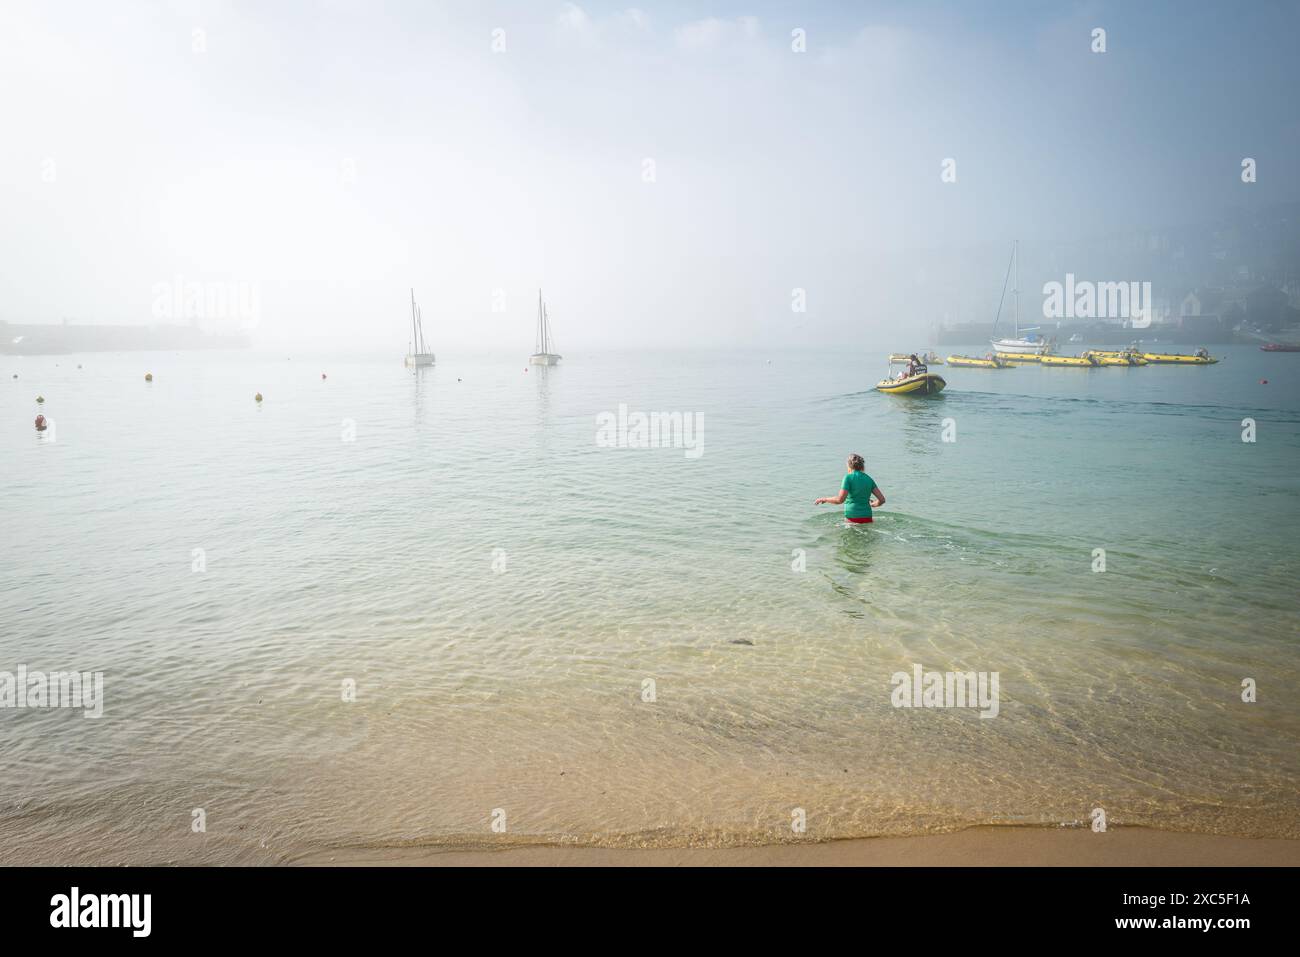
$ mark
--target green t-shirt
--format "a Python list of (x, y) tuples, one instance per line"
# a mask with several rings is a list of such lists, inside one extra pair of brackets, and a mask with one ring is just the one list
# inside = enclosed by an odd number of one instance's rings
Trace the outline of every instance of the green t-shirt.
[(872, 517), (872, 509), (870, 504), (871, 493), (876, 486), (874, 480), (864, 472), (851, 471), (845, 476), (841, 488), (848, 493), (844, 502), (844, 513), (847, 518), (867, 518)]

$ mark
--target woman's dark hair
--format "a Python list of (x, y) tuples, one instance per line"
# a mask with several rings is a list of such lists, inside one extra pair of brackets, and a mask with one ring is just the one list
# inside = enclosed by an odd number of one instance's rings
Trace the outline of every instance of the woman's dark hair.
[(865, 467), (865, 462), (863, 457), (857, 453), (852, 453), (848, 458), (848, 465), (852, 471), (863, 471)]

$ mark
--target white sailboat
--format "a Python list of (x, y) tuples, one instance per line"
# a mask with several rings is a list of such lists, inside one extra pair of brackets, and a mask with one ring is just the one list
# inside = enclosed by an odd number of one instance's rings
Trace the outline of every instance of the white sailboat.
[(412, 335), (404, 363), (408, 367), (420, 367), (433, 366), (435, 362), (435, 355), (428, 349), (424, 338), (422, 326), (422, 315), (415, 301), (412, 287), (411, 298)]
[(536, 352), (528, 358), (531, 365), (557, 366), (562, 357), (552, 351), (554, 344), (550, 331), (548, 314), (539, 287), (539, 304), (536, 339)]
[(1018, 239), (1013, 244), (1012, 257), (1008, 267), (1008, 272), (993, 329), (995, 335), (1006, 290), (1007, 280), (1011, 277), (1013, 265), (1015, 274), (1015, 286), (1013, 290), (1014, 310), (1013, 314), (1014, 334), (1011, 338), (995, 338), (990, 341), (995, 352), (1007, 354), (1011, 353), (1039, 355), (1049, 354), (1052, 350), (1052, 344), (1037, 334), (1038, 326), (1028, 327), (1023, 331), (1029, 335), (1022, 335), (1019, 321)]

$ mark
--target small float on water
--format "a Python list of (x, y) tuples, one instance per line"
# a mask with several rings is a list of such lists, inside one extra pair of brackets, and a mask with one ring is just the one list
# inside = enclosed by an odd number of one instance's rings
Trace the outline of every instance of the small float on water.
[(992, 369), (1006, 369), (1014, 367), (1013, 363), (998, 355), (994, 354), (988, 357), (981, 358), (957, 355), (951, 355), (947, 357), (947, 364), (951, 366)]

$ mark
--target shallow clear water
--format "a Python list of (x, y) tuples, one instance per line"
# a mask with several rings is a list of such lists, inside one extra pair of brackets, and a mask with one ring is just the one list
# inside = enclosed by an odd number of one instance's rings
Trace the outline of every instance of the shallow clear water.
[[(0, 357), (4, 550), (0, 550), (0, 668), (105, 671), (104, 717), (63, 709), (0, 709), (0, 862), (290, 862), (334, 846), (554, 841), (630, 844), (723, 844), (918, 832), (982, 823), (1077, 824), (1102, 806), (1110, 824), (1300, 838), (1296, 571), (1300, 561), (1300, 357), (1238, 347), (1210, 368), (942, 370), (950, 386), (938, 399), (904, 399), (870, 391), (886, 370), (875, 354), (571, 354), (559, 368), (524, 370), (522, 357), (446, 357), (417, 375), (392, 358), (220, 354)], [(892, 707), (890, 675), (923, 668), (999, 672), (1001, 713)], [(596, 415), (628, 409), (700, 414), (704, 452), (598, 446)], [(846, 453), (858, 450), (890, 499), (873, 526), (850, 528), (813, 498), (837, 493)], [(1241, 702), (1242, 679), (1258, 681), (1258, 702)], [(805, 809), (807, 835), (791, 833), (792, 809)], [(53, 435), (32, 430), (37, 410), (54, 421)], [(1244, 417), (1257, 420), (1257, 442), (1242, 442)], [(205, 809), (207, 832), (191, 831), (193, 809)], [(505, 811), (506, 833), (490, 830), (494, 809)]]

